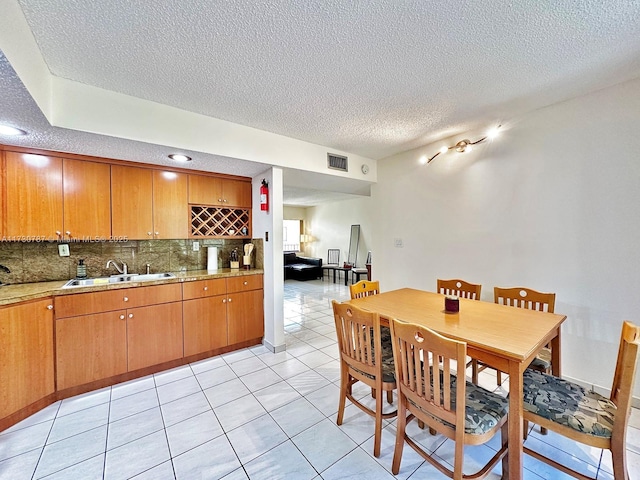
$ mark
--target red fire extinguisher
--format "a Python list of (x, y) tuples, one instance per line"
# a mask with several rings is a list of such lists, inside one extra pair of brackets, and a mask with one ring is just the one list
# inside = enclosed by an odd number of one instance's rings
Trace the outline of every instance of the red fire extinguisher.
[(268, 189), (268, 185), (267, 181), (263, 178), (262, 183), (262, 184), (260, 188), (260, 209), (263, 211), (268, 211), (269, 209)]

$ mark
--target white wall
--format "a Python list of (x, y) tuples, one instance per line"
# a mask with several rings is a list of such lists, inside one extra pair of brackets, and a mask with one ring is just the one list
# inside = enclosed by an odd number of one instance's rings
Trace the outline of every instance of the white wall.
[[(265, 332), (263, 344), (272, 351), (279, 352), (285, 350), (283, 300), (284, 296), (283, 261), (283, 176), (282, 168), (274, 167), (252, 179), (252, 237), (263, 239), (264, 257), (264, 298)], [(269, 212), (260, 210), (260, 188), (263, 177), (269, 184)]]
[[(367, 251), (372, 250), (372, 237), (374, 229), (372, 219), (378, 218), (371, 212), (371, 197), (364, 197), (338, 202), (328, 203), (318, 206), (307, 208), (307, 232), (313, 236), (314, 242), (307, 248), (310, 256), (322, 258), (325, 264), (327, 260), (327, 251), (331, 248), (340, 248), (340, 263), (347, 260), (349, 246), (351, 225), (357, 224), (361, 225), (357, 262), (358, 267), (364, 267)], [(372, 252), (374, 259), (377, 252)]]
[[(524, 286), (557, 293), (556, 311), (569, 316), (562, 329), (562, 375), (610, 389), (622, 321), (628, 319), (640, 323), (640, 256), (637, 247), (640, 236), (640, 135), (636, 132), (640, 123), (640, 79), (533, 112), (506, 123), (499, 138), (492, 143), (479, 145), (471, 153), (448, 152), (427, 165), (418, 164), (419, 157), (435, 153), (442, 144), (438, 143), (380, 161), (378, 183), (373, 187), (371, 200), (317, 208), (310, 221), (322, 229), (340, 225), (336, 244), (345, 249), (346, 221), (353, 207), (362, 212), (376, 212), (367, 234), (372, 241), (374, 278), (380, 279), (383, 291), (406, 286), (434, 290), (437, 278), (461, 278), (483, 285), (482, 300), (493, 301), (493, 286)], [(450, 140), (477, 139), (482, 132), (472, 132)], [(403, 248), (394, 248), (394, 238), (403, 238)], [(634, 393), (640, 396), (640, 378)], [(331, 240), (320, 244), (325, 251)]]

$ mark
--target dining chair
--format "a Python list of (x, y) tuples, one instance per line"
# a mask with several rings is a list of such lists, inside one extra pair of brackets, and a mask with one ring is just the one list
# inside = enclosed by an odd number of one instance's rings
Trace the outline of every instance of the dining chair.
[[(349, 286), (351, 299), (361, 298), (380, 293), (379, 281), (366, 281), (364, 280)], [(383, 350), (386, 348), (390, 353), (391, 349), (391, 339), (389, 327), (381, 326), (381, 341), (383, 345)], [(387, 400), (390, 405), (393, 401), (393, 391), (387, 391)], [(376, 395), (375, 390), (372, 388), (372, 395), (374, 399)]]
[[(397, 415), (397, 411), (383, 413), (382, 392), (396, 390), (395, 371), (393, 360), (393, 354), (390, 348), (383, 348), (381, 340), (380, 318), (377, 313), (366, 311), (349, 304), (339, 303), (333, 299), (332, 303), (340, 353), (340, 369), (341, 373), (340, 388), (340, 395), (337, 419), (337, 425), (342, 425), (344, 414), (346, 399), (369, 415), (375, 418), (374, 441), (374, 456), (378, 457), (380, 453), (382, 426), (382, 420), (392, 418)], [(376, 392), (375, 399), (375, 410), (371, 409), (356, 399), (352, 393), (352, 386), (359, 381), (369, 386)]]
[[(474, 284), (458, 279), (442, 280), (444, 279), (437, 279), (437, 293), (475, 300), (480, 300), (481, 290), (482, 286), (478, 284)], [(467, 367), (471, 366), (472, 370), (472, 382), (476, 384), (478, 383), (478, 373), (488, 367), (481, 362), (473, 358), (467, 363)]]
[[(550, 313), (554, 313), (556, 293), (544, 293), (523, 287), (504, 288), (498, 287), (494, 287), (494, 303), (521, 308), (546, 312)], [(532, 362), (529, 367), (543, 372), (549, 374), (551, 373), (551, 350), (548, 345), (540, 351)], [(497, 369), (497, 384), (502, 385), (502, 373)]]
[(324, 277), (324, 272), (340, 266), (339, 265), (340, 249), (328, 249), (327, 262), (322, 266), (323, 272), (323, 279)]
[(458, 297), (475, 300), (480, 300), (481, 289), (481, 285), (469, 283), (463, 280), (457, 279), (445, 280), (441, 279), (437, 279), (437, 292), (441, 294), (459, 296)]
[[(371, 251), (368, 252), (365, 263), (365, 267), (356, 267), (352, 268), (352, 284), (360, 281), (360, 275), (367, 275), (367, 280), (369, 280), (368, 275), (369, 270), (366, 266), (371, 264)], [(354, 281), (355, 278), (355, 282)]]
[[(640, 327), (625, 321), (622, 328), (616, 366), (609, 398), (603, 396), (566, 380), (531, 369), (525, 370), (523, 378), (524, 382), (524, 419), (580, 443), (599, 448), (611, 450), (613, 470), (615, 480), (629, 480), (626, 459), (626, 434), (630, 411), (637, 364), (638, 349), (640, 342)], [(582, 479), (590, 478), (563, 465), (525, 446), (524, 452), (543, 462), (548, 464), (569, 475)]]
[(364, 297), (380, 293), (379, 281), (371, 281), (363, 280), (349, 286), (351, 299), (355, 299)]
[[(403, 448), (405, 442), (442, 473), (454, 479), (471, 478), (481, 479), (488, 475), (499, 461), (503, 460), (503, 470), (507, 468), (508, 434), (508, 400), (483, 388), (466, 381), (464, 373), (459, 380), (454, 372), (465, 372), (467, 343), (447, 338), (425, 327), (392, 319), (390, 323), (392, 339), (392, 345), (398, 389), (398, 413), (396, 439), (391, 472), (396, 476), (399, 472)], [(424, 422), (431, 429), (455, 441), (454, 469), (452, 470), (422, 449), (419, 444), (406, 433), (406, 425), (414, 419)], [(501, 447), (485, 466), (472, 475), (463, 475), (464, 445), (479, 445), (488, 442), (499, 430), (501, 434)]]

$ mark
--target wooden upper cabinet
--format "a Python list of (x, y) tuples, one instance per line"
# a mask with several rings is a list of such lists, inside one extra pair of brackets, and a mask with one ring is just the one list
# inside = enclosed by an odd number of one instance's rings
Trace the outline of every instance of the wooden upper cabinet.
[(153, 239), (153, 170), (142, 168), (115, 165), (111, 165), (111, 199), (112, 221), (112, 234), (113, 238), (125, 237), (131, 240)]
[(251, 183), (247, 181), (224, 179), (216, 177), (211, 177), (199, 175), (189, 175), (189, 203), (199, 205), (214, 205), (245, 208), (251, 208)]
[(26, 237), (25, 240), (35, 240), (38, 236), (43, 240), (57, 240), (63, 231), (63, 180), (62, 159), (49, 156), (9, 152), (5, 152), (6, 212), (5, 235), (9, 237)]
[(234, 207), (251, 208), (251, 183), (249, 182), (237, 180), (225, 180), (223, 186), (224, 197), (228, 205)]
[(189, 234), (188, 185), (186, 174), (153, 170), (153, 229), (155, 239), (179, 239), (188, 238)]
[(64, 232), (65, 236), (79, 240), (93, 240), (108, 239), (111, 235), (111, 200), (110, 177), (110, 165), (103, 163), (97, 163), (77, 160), (63, 159)]

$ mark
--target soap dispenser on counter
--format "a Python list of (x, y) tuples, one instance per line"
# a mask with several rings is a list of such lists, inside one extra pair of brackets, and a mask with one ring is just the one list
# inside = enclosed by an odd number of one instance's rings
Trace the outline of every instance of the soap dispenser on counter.
[(82, 279), (87, 277), (87, 273), (86, 269), (85, 260), (81, 258), (81, 259), (78, 260), (77, 271), (76, 278)]

